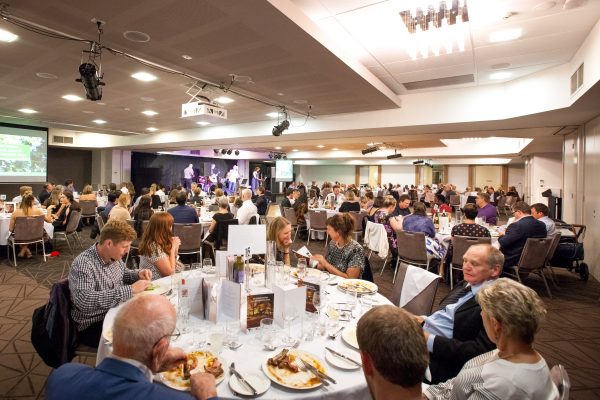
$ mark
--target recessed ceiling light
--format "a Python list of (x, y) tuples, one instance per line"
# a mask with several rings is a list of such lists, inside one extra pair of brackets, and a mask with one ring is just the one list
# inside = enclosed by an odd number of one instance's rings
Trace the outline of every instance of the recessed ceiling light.
[(155, 101), (155, 98), (151, 97), (143, 96), (145, 97), (140, 97), (140, 100), (147, 102), (151, 102)]
[(147, 82), (156, 80), (157, 78), (156, 76), (146, 72), (137, 72), (139, 73), (132, 74), (131, 77), (141, 81)]
[(489, 77), (490, 79), (495, 80), (499, 80), (506, 79), (512, 76), (512, 72), (502, 71), (503, 72), (498, 72), (490, 74)]
[(37, 77), (45, 79), (58, 79), (58, 76), (54, 74), (50, 73), (43, 72), (40, 72), (36, 73), (36, 75)]
[(214, 99), (214, 101), (215, 101), (222, 104), (228, 104), (234, 102), (234, 100), (230, 98), (223, 96), (221, 96)]
[(130, 41), (140, 43), (150, 42), (150, 36), (147, 34), (143, 32), (137, 31), (125, 31), (123, 34), (124, 38), (125, 38)]
[(190, 60), (193, 58), (189, 55), (185, 54), (181, 56), (183, 57), (182, 58), (186, 60)]
[(326, 146), (322, 145), (318, 145), (315, 147), (319, 148), (323, 148)]
[(27, 108), (23, 108), (18, 110), (19, 111), (26, 114), (32, 114), (37, 113), (37, 111), (32, 109)]
[(278, 92), (277, 95), (280, 96), (284, 96), (284, 93)]
[(522, 36), (522, 28), (513, 28), (515, 29), (510, 29), (494, 32), (490, 34), (489, 41), (492, 42), (502, 42), (514, 40)]
[(145, 129), (148, 131), (153, 132), (158, 131), (158, 128), (153, 127), (149, 127)]
[(210, 125), (210, 122), (202, 121), (196, 123), (201, 126), (205, 126)]
[(74, 102), (83, 100), (83, 98), (79, 96), (71, 94), (67, 94), (67, 95), (62, 96), (63, 99)]
[(93, 122), (100, 125), (103, 124), (107, 123), (107, 121), (100, 119), (96, 119), (91, 122)]
[(9, 42), (7, 43), (14, 42), (18, 37), (19, 36), (3, 29), (0, 29), (0, 41), (5, 42)]
[(276, 118), (280, 115), (279, 114), (278, 112), (270, 112), (265, 115), (271, 118)]
[(82, 113), (89, 114), (94, 114), (94, 111), (87, 110), (83, 110)]
[(153, 116), (158, 114), (159, 113), (152, 110), (144, 110), (146, 111), (142, 111), (141, 113), (148, 116)]
[(273, 148), (276, 150), (280, 150), (283, 148), (281, 146), (277, 146)]
[(333, 151), (337, 151), (340, 149), (336, 148), (332, 148)]
[(292, 149), (293, 152), (297, 152), (300, 150), (298, 149)]

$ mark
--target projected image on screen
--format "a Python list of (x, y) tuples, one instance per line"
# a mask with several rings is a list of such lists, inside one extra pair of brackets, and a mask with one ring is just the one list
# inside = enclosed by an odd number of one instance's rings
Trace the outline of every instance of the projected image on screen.
[(0, 182), (44, 182), (47, 178), (47, 129), (40, 130), (33, 128), (0, 124)]
[(281, 182), (289, 182), (293, 180), (293, 160), (276, 160), (276, 181)]

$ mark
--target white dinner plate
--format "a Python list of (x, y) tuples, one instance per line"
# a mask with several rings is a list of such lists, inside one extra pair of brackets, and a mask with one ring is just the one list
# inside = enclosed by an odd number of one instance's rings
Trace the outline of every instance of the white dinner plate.
[[(270, 380), (284, 387), (297, 390), (310, 390), (318, 387), (322, 385), (321, 381), (315, 378), (315, 377), (310, 371), (301, 371), (294, 373), (287, 370), (269, 366), (267, 360), (275, 356), (281, 352), (277, 351), (268, 356), (262, 364), (263, 371)], [(296, 349), (290, 349), (290, 354), (301, 356), (303, 360), (308, 361), (316, 368), (327, 373), (324, 368), (325, 364), (320, 358), (310, 353)]]
[(375, 283), (364, 280), (358, 279), (345, 279), (337, 285), (341, 291), (346, 292), (350, 288), (357, 290), (357, 295), (360, 296), (364, 294), (372, 294), (377, 293), (378, 287)]
[[(263, 373), (259, 372), (250, 372), (241, 370), (238, 371), (247, 382), (257, 391), (257, 395), (260, 395), (268, 390), (271, 386), (271, 382)], [(253, 394), (246, 386), (241, 383), (235, 374), (231, 374), (229, 385), (232, 390), (239, 395), (252, 396)]]
[(169, 281), (161, 282), (157, 280), (153, 281), (151, 281), (151, 285), (148, 287), (151, 289), (146, 289), (146, 290), (135, 295), (136, 296), (146, 295), (151, 294), (161, 295), (167, 293), (171, 288), (171, 282)]
[(342, 333), (342, 338), (345, 343), (354, 348), (358, 350), (359, 348), (356, 335), (356, 327), (350, 327), (345, 329)]
[[(188, 391), (191, 389), (189, 387), (166, 378), (169, 372), (168, 370), (164, 372), (158, 373), (155, 377), (162, 383), (166, 386), (180, 391)], [(216, 357), (219, 361), (224, 371), (216, 380), (217, 385), (223, 381), (226, 374), (225, 370), (226, 366), (222, 358)], [(195, 369), (191, 371), (192, 374), (198, 372), (204, 372), (204, 363), (200, 363)], [(197, 351), (208, 356), (214, 356), (210, 351), (203, 350)], [(188, 356), (190, 352), (189, 351)]]
[[(359, 369), (360, 366), (334, 354), (330, 351), (326, 349), (326, 360), (332, 365), (338, 368), (346, 370), (352, 370)], [(342, 354), (354, 360), (360, 364), (361, 362), (359, 355), (357, 353), (346, 350), (340, 350), (336, 349), (337, 352)]]

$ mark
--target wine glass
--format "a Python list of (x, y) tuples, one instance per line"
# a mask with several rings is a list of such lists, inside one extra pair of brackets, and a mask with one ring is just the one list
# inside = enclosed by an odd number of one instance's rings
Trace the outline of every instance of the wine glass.
[(298, 258), (297, 269), (297, 276), (299, 280), (303, 280), (305, 278), (307, 270), (306, 272), (307, 265), (306, 260), (307, 259), (301, 258), (299, 260)]
[(213, 267), (212, 259), (210, 258), (204, 258), (202, 261), (202, 271), (206, 274), (208, 274), (214, 272)]
[(315, 291), (313, 294), (312, 299), (312, 303), (316, 309), (318, 314), (320, 316), (322, 308), (324, 305), (324, 299), (322, 295), (321, 295), (319, 291)]

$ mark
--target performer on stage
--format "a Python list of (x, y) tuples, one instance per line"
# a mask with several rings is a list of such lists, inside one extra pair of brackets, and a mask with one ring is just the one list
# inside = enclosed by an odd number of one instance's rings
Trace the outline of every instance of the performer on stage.
[(261, 175), (260, 170), (261, 170), (259, 166), (258, 166), (254, 168), (251, 185), (251, 190), (252, 188), (253, 193), (255, 193), (258, 187), (261, 186), (261, 180), (262, 182)]
[(228, 175), (228, 190), (229, 194), (234, 194), (236, 189), (237, 184), (237, 180), (239, 177), (238, 167), (236, 163), (229, 172)]
[(195, 175), (194, 172), (193, 164), (190, 163), (188, 167), (184, 170), (184, 186), (186, 190), (190, 190), (191, 186), (191, 184)]

